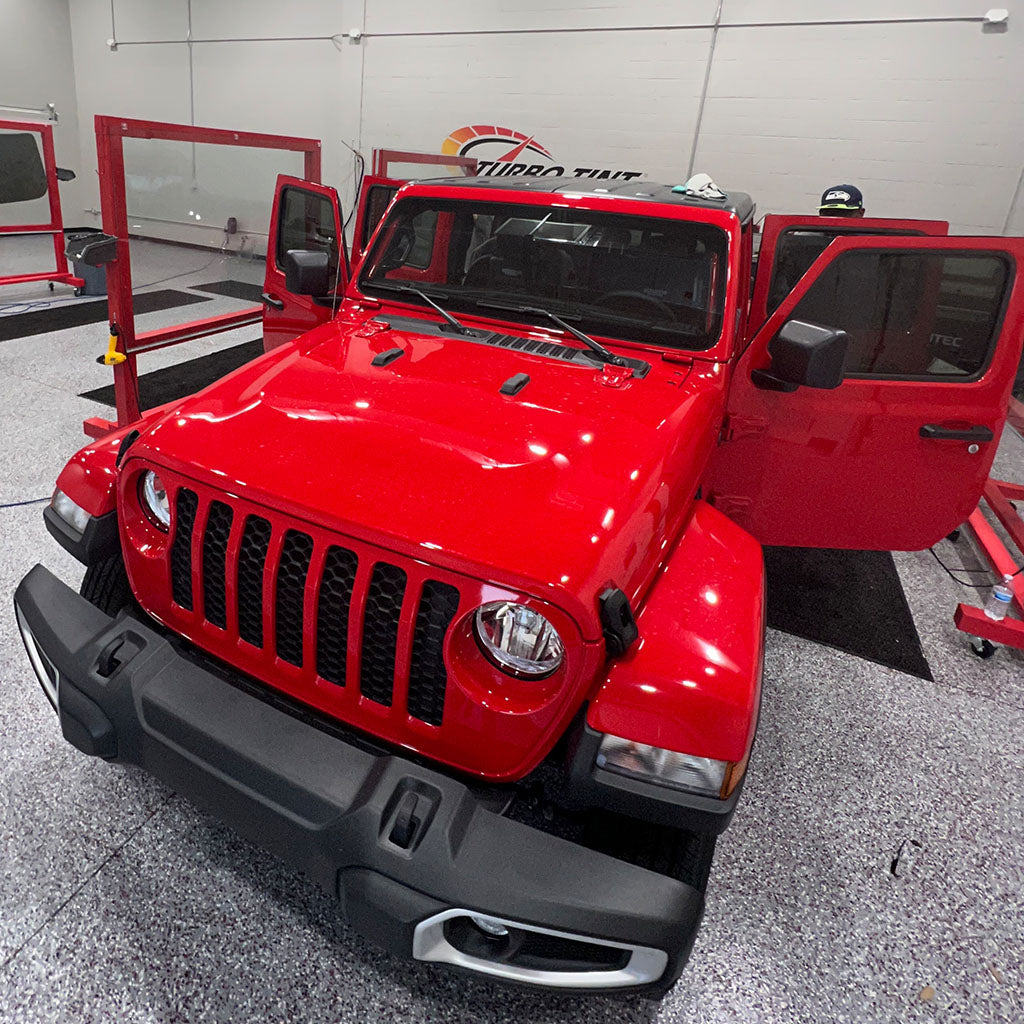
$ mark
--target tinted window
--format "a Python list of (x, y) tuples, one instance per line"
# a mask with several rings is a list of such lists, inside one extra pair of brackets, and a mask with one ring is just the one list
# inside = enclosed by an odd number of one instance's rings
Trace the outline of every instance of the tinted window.
[(0, 204), (22, 202), (40, 198), (47, 193), (47, 179), (36, 136), (30, 133), (0, 133)]
[[(876, 230), (857, 230), (792, 228), (783, 231), (776, 242), (774, 259), (772, 263), (772, 277), (767, 300), (767, 314), (771, 315), (827, 246), (835, 237), (853, 235), (874, 235), (896, 232), (884, 232)], [(904, 235), (920, 233), (902, 229), (899, 234)]]
[(290, 249), (323, 251), (328, 253), (330, 258), (330, 274), (333, 279), (338, 270), (338, 231), (333, 204), (326, 196), (293, 187), (286, 187), (281, 196), (276, 252), (277, 266), (282, 267), (285, 253)]
[(364, 251), (374, 231), (384, 215), (388, 206), (398, 190), (396, 186), (375, 185), (370, 188), (366, 200), (366, 212), (362, 227), (362, 236), (359, 241), (359, 248)]
[[(397, 201), (364, 264), (359, 286), (370, 294), (386, 294), (387, 283), (414, 280), (419, 288), (433, 283), (437, 294), (443, 293), (446, 309), (486, 313), (486, 302), (537, 306), (572, 317), (574, 325), (596, 334), (676, 348), (705, 349), (713, 345), (720, 334), (725, 291), (727, 238), (721, 229), (692, 221), (567, 209), (545, 205), (476, 202), (410, 197)], [(429, 259), (434, 243), (446, 245), (446, 260)], [(424, 276), (422, 268), (438, 268)]]
[(965, 378), (978, 376), (986, 365), (997, 331), (1010, 279), (1007, 263), (1002, 256), (983, 253), (952, 254), (878, 250), (843, 253), (828, 266), (793, 310), (791, 318), (843, 329), (850, 335), (851, 344), (845, 367), (846, 376), (875, 376)]

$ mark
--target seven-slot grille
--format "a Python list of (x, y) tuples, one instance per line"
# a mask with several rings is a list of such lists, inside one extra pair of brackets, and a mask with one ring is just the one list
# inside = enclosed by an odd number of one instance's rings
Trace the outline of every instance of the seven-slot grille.
[[(201, 503), (196, 491), (180, 486), (175, 496), (175, 513), (169, 561), (171, 595), (175, 604), (221, 630), (300, 669), (315, 670), (315, 676), (337, 687), (355, 686), (362, 696), (388, 709), (395, 703), (397, 661), (400, 645), (408, 650), (408, 687), (403, 696), (409, 716), (431, 725), (442, 725), (447, 684), (442, 645), (459, 605), (460, 591), (448, 582), (423, 578), (413, 614), (402, 617), (410, 586), (407, 570), (384, 559), (321, 540), (319, 550), (312, 534), (293, 527), (278, 530), (263, 516), (238, 510), (220, 499)], [(358, 650), (358, 678), (350, 678), (349, 664), (353, 646)], [(273, 609), (272, 628), (264, 628), (266, 603)], [(360, 636), (353, 636), (352, 621), (358, 623)]]

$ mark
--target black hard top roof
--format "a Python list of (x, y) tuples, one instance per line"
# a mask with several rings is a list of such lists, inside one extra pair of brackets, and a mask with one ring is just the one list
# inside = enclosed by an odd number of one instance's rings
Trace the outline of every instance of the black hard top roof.
[(589, 196), (611, 195), (618, 198), (706, 209), (723, 209), (736, 215), (743, 222), (753, 213), (754, 205), (750, 196), (742, 192), (728, 192), (724, 200), (717, 201), (698, 198), (674, 191), (672, 186), (641, 180), (621, 181), (550, 176), (528, 177), (492, 177), (484, 175), (463, 177), (458, 176), (432, 179), (417, 179), (417, 183), (548, 193), (572, 193)]

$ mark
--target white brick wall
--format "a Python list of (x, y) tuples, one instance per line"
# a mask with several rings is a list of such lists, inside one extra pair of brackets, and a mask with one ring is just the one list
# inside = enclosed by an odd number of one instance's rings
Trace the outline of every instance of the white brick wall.
[[(320, 41), (202, 42), (193, 46), (196, 119), (199, 123), (314, 135), (324, 139), (325, 174), (350, 202), (351, 161), (340, 140), (358, 142), (367, 157), (379, 145), (436, 151), (449, 131), (470, 123), (496, 123), (534, 135), (563, 164), (642, 170), (659, 180), (680, 181), (687, 171), (717, 0), (306, 0), (192, 0), (194, 39), (335, 34), (359, 26), (367, 33), (361, 43)], [(1012, 8), (1008, 31), (987, 31), (976, 20), (909, 24), (811, 25), (782, 24), (826, 19), (979, 18), (988, 4), (964, 0), (865, 0), (854, 6), (810, 0), (725, 0), (697, 150), (696, 169), (709, 171), (721, 184), (751, 191), (761, 212), (814, 210), (822, 188), (843, 179), (861, 185), (874, 214), (948, 218), (960, 232), (1000, 232), (1009, 216), (1012, 229), (1024, 232), (1024, 197), (1010, 210), (1024, 160), (1024, 8)], [(178, 120), (188, 119), (188, 51), (181, 43), (106, 49), (110, 17), (108, 0), (72, 0), (71, 12), (84, 164), (93, 159), (92, 113), (103, 112)], [(184, 38), (186, 0), (114, 0), (119, 39)], [(214, 217), (245, 210), (256, 221), (262, 216), (265, 173), (254, 171), (206, 183)]]

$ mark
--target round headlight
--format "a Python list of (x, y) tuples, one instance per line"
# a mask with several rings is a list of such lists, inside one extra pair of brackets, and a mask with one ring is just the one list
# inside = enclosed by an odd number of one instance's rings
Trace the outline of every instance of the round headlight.
[(553, 673), (562, 662), (564, 650), (561, 638), (548, 620), (538, 612), (526, 605), (505, 601), (497, 601), (480, 606), (475, 615), (476, 635), (483, 650), (501, 670), (512, 675), (539, 678)]
[(154, 472), (150, 470), (143, 474), (140, 484), (140, 496), (143, 507), (153, 520), (154, 524), (165, 531), (169, 529), (170, 519), (170, 512), (169, 501), (166, 489), (160, 477)]

